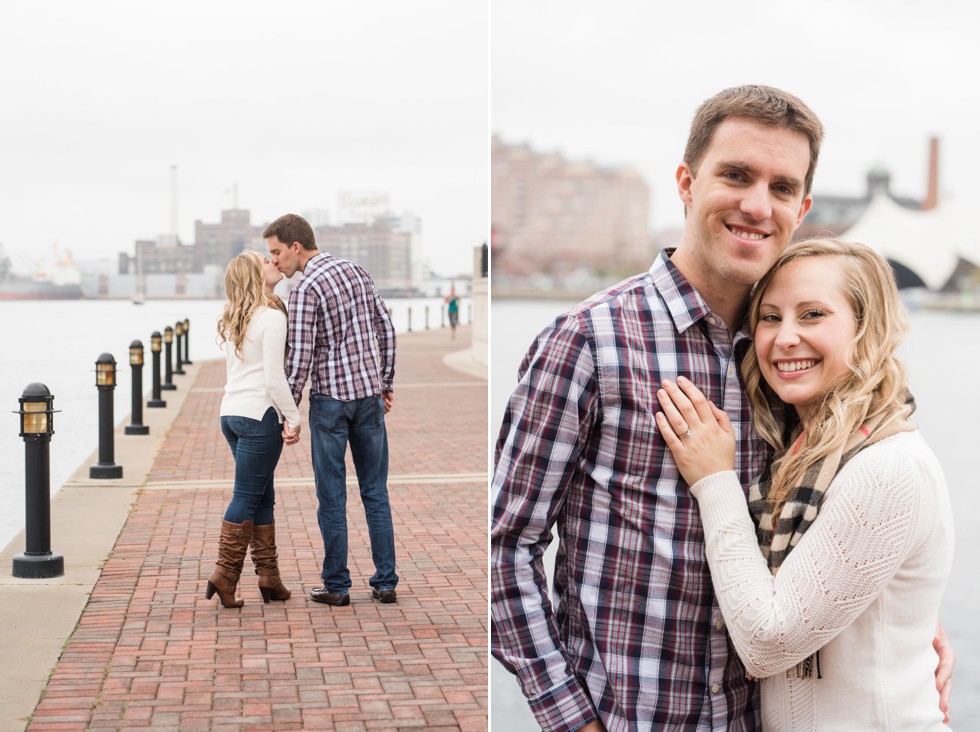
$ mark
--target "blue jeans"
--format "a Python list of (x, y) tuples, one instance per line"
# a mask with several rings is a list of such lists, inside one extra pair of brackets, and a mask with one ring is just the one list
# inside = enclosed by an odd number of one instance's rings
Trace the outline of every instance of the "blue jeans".
[(347, 402), (340, 401), (320, 394), (310, 396), (310, 421), (313, 464), (318, 501), (317, 517), (324, 545), (322, 576), (327, 592), (346, 593), (352, 585), (348, 568), (348, 532), (346, 514), (347, 497), (345, 455), (349, 442), (367, 523), (375, 572), (369, 581), (372, 587), (378, 589), (394, 589), (399, 579), (395, 571), (395, 554), (392, 520), (387, 488), (388, 448), (382, 397), (373, 397)]
[(274, 481), (274, 472), (283, 447), (282, 427), (275, 409), (269, 407), (261, 421), (241, 416), (221, 416), (221, 427), (235, 460), (235, 479), (232, 499), (224, 515), (224, 520), (238, 524), (251, 519), (254, 525), (267, 525), (273, 523), (275, 498)]

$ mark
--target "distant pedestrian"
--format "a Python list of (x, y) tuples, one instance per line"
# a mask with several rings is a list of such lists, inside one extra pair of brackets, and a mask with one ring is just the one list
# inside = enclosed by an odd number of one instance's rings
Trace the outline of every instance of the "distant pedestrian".
[(287, 328), (287, 321), (269, 297), (268, 284), (274, 284), (271, 263), (257, 252), (247, 250), (232, 260), (226, 271), (225, 286), (228, 300), (218, 324), (218, 332), (226, 357), (226, 387), (220, 410), (222, 431), (235, 459), (235, 479), (232, 498), (224, 514), (219, 542), (218, 561), (208, 581), (205, 595), (208, 600), (216, 593), (224, 607), (240, 607), (245, 603), (236, 597), (236, 589), (249, 545), (264, 602), (289, 599), (290, 593), (280, 580), (274, 522), (274, 474), (284, 442), (283, 434), (290, 436), (291, 444), (298, 441), (301, 427), (299, 411), (291, 396), (283, 365)]
[(446, 299), (449, 322), (452, 334), (452, 339), (455, 339), (456, 330), (459, 320), (459, 301), (454, 291), (452, 291)]
[(300, 270), (304, 275), (291, 291), (288, 308), (290, 351), (287, 364), (287, 376), (296, 405), (300, 402), (304, 385), (311, 372), (310, 415), (312, 454), (318, 502), (318, 520), (324, 545), (323, 586), (312, 589), (309, 596), (314, 601), (336, 606), (349, 605), (351, 581), (348, 565), (347, 497), (345, 455), (349, 443), (366, 517), (375, 572), (370, 579), (372, 597), (383, 603), (395, 603), (397, 579), (392, 519), (387, 488), (388, 446), (384, 417), (394, 405), (395, 333), (387, 310), (369, 274), (359, 265), (318, 250), (310, 223), (298, 215), (286, 214), (266, 227), (264, 234), (274, 265), (289, 278)]

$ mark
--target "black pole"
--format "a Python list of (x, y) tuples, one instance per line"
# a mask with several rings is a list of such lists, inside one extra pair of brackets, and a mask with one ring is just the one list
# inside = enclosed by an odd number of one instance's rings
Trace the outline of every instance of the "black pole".
[(407, 330), (408, 332), (412, 332), (412, 328), (411, 324), (412, 318), (412, 308), (409, 306), (407, 309), (408, 322), (407, 326)]
[(128, 435), (149, 435), (149, 427), (142, 423), (142, 408), (143, 404), (142, 395), (142, 377), (144, 348), (140, 340), (133, 340), (130, 345), (130, 360), (132, 377), (131, 424), (125, 427), (124, 433)]
[[(51, 553), (50, 546), (50, 441), (53, 432), (53, 397), (44, 384), (32, 383), (25, 388), (21, 401), (21, 434), (25, 442), (25, 475), (26, 549), (24, 553), (14, 556), (12, 562), (12, 573), (15, 578), (45, 578), (58, 577), (64, 574), (64, 557)], [(26, 403), (46, 405), (44, 411), (25, 408)], [(42, 425), (33, 420), (28, 428), (27, 419), (35, 420), (43, 415)]]
[(182, 322), (178, 321), (175, 328), (175, 334), (176, 366), (174, 372), (175, 375), (184, 375), (183, 364), (182, 345), (183, 347), (183, 327)]
[(166, 408), (166, 401), (161, 398), (161, 380), (160, 367), (161, 345), (162, 338), (160, 332), (154, 331), (151, 336), (152, 368), (152, 397), (147, 403), (147, 408)]
[(165, 377), (164, 382), (161, 387), (164, 390), (174, 390), (178, 387), (173, 383), (172, 352), (173, 330), (169, 325), (164, 329), (164, 347), (165, 353), (164, 357), (165, 367)]
[(189, 319), (185, 318), (183, 322), (184, 353), (184, 363), (188, 365), (192, 364), (189, 355), (189, 332), (190, 326)]
[(34, 555), (48, 553), (50, 548), (50, 439), (27, 442), (25, 450), (25, 480), (27, 489), (25, 497), (26, 519), (26, 553)]
[(90, 466), (90, 479), (118, 479), (123, 477), (122, 466), (114, 464), (113, 405), (113, 395), (116, 379), (116, 362), (111, 354), (102, 353), (96, 363), (96, 383), (99, 393), (99, 459), (97, 465)]

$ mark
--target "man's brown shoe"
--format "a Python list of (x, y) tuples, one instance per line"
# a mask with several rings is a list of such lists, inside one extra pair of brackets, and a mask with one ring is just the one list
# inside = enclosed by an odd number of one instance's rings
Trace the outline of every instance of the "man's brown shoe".
[(328, 591), (325, 586), (312, 588), (309, 594), (311, 600), (317, 602), (335, 606), (346, 606), (350, 604), (350, 598), (348, 593), (332, 593)]
[(396, 603), (397, 601), (395, 589), (372, 589), (372, 598), (378, 600), (382, 603), (387, 604)]

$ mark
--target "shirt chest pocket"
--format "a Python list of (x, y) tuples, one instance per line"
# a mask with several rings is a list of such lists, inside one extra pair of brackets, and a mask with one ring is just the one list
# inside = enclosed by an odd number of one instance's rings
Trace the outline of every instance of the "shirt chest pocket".
[(615, 482), (625, 481), (634, 486), (649, 485), (661, 477), (666, 460), (672, 467), (673, 462), (656, 422), (655, 415), (660, 409), (656, 396), (656, 385), (652, 377), (642, 381), (635, 379), (615, 381), (604, 386), (600, 427), (601, 438), (598, 458), (611, 473)]

